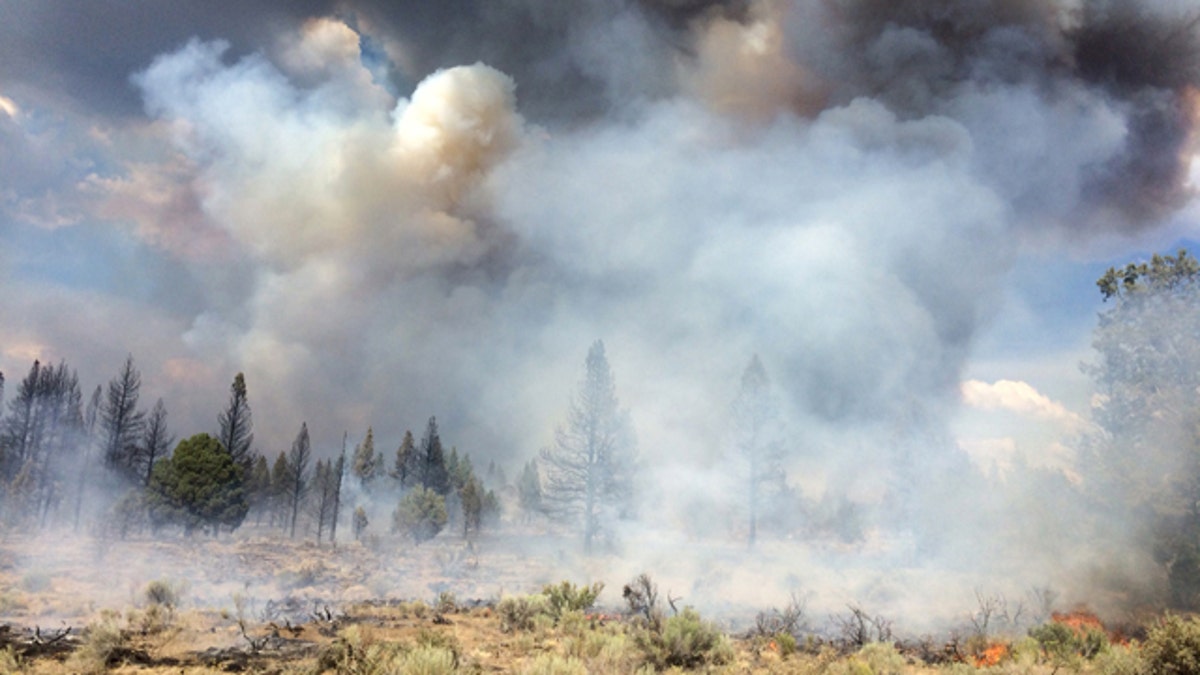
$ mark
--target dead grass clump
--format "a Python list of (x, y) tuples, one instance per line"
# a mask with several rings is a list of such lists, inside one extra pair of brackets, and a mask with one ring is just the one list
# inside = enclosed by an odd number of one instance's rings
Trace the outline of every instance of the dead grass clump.
[(556, 654), (548, 653), (540, 656), (521, 673), (525, 675), (587, 675), (589, 671), (585, 664), (578, 659), (570, 656), (564, 657)]
[(105, 672), (112, 663), (127, 646), (127, 637), (119, 625), (119, 615), (112, 612), (104, 612), (100, 619), (88, 625), (84, 632), (84, 641), (72, 656), (68, 665), (72, 671), (86, 675)]
[(403, 654), (399, 661), (400, 670), (391, 671), (408, 675), (451, 675), (457, 671), (457, 658), (451, 650), (441, 647), (427, 645), (418, 647)]
[(0, 651), (0, 672), (6, 675), (26, 672), (24, 660), (14, 649), (12, 645), (8, 645), (4, 650)]

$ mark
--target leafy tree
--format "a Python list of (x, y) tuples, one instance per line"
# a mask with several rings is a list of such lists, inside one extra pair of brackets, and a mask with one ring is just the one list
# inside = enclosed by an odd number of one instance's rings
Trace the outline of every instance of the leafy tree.
[(419, 482), (421, 486), (434, 492), (443, 497), (451, 493), (451, 483), (445, 460), (445, 456), (441, 442), (437, 424), (435, 417), (430, 417), (428, 424), (418, 452)]
[(1109, 506), (1153, 515), (1154, 554), (1166, 571), (1170, 604), (1183, 609), (1200, 609), (1200, 262), (1181, 249), (1176, 256), (1156, 255), (1147, 263), (1132, 263), (1121, 269), (1111, 268), (1096, 282), (1105, 301), (1113, 303), (1100, 315), (1093, 342), (1099, 360), (1084, 367), (1097, 389), (1092, 413), (1099, 431), (1084, 438), (1084, 466), (1099, 508)]
[(399, 484), (402, 490), (413, 486), (416, 482), (419, 474), (419, 460), (413, 436), (411, 431), (406, 431), (401, 444), (397, 450), (391, 475)]
[(418, 545), (433, 538), (447, 525), (448, 517), (444, 497), (432, 489), (424, 487), (416, 487), (404, 496), (393, 513), (393, 531), (409, 534)]
[(151, 475), (151, 480), (146, 492), (146, 500), (152, 519), (160, 523), (173, 523), (181, 525), (189, 536), (196, 529), (210, 528), (215, 537), (221, 526), (236, 528), (241, 524), (248, 510), (241, 469), (232, 459), (219, 440), (207, 434), (197, 434), (181, 442), (176, 448), (173, 456), (156, 464)]
[(531, 459), (524, 466), (517, 482), (518, 498), (519, 505), (527, 521), (533, 516), (543, 512), (541, 479), (538, 472), (536, 461)]
[(582, 535), (585, 552), (591, 552), (596, 538), (602, 534), (607, 522), (628, 509), (632, 500), (632, 468), (634, 445), (632, 430), (627, 414), (619, 408), (614, 382), (602, 342), (598, 340), (590, 348), (585, 362), (586, 374), (569, 408), (565, 425), (556, 430), (554, 446), (541, 451), (542, 465), (546, 472), (543, 488), (543, 502), (551, 516), (578, 526)]
[(770, 382), (759, 358), (755, 354), (743, 372), (740, 390), (731, 407), (733, 434), (733, 452), (744, 481), (748, 534), (748, 546), (753, 547), (757, 539), (758, 525), (766, 491), (772, 486), (782, 487), (784, 475), (781, 460), (781, 444), (777, 429), (778, 414), (775, 402), (770, 390)]
[(365, 439), (355, 447), (352, 463), (352, 474), (358, 478), (363, 487), (369, 489), (374, 482), (380, 471), (380, 457), (376, 454), (372, 428), (369, 427)]
[(296, 525), (300, 507), (310, 487), (311, 472), (310, 467), (312, 456), (310, 439), (306, 423), (302, 423), (302, 427), (296, 438), (288, 455), (285, 468), (284, 481), (290, 512), (289, 525), (291, 538), (295, 537)]
[(219, 430), (218, 438), (237, 464), (248, 471), (254, 462), (254, 454), (252, 450), (253, 438), (253, 422), (244, 375), (240, 371), (235, 377), (231, 387), (230, 399), (226, 407), (218, 416)]
[(167, 412), (162, 399), (159, 398), (146, 421), (145, 430), (134, 457), (134, 465), (139, 471), (143, 477), (141, 483), (144, 487), (149, 485), (153, 468), (157, 462), (165, 458), (175, 440), (169, 432), (167, 425)]
[(133, 459), (138, 441), (142, 434), (145, 422), (145, 413), (137, 409), (140, 392), (141, 380), (140, 372), (134, 367), (133, 357), (128, 355), (118, 375), (108, 383), (106, 397), (100, 410), (100, 416), (103, 433), (103, 446), (106, 465), (135, 482), (139, 479)]

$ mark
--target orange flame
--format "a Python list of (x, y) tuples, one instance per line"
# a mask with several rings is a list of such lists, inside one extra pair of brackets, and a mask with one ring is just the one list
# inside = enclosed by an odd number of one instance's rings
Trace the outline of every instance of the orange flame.
[(1079, 635), (1083, 635), (1087, 633), (1089, 629), (1103, 632), (1107, 632), (1099, 618), (1093, 613), (1085, 609), (1077, 609), (1068, 613), (1053, 612), (1050, 618), (1055, 622), (1067, 626)]
[(998, 665), (1009, 653), (1009, 646), (1004, 643), (992, 643), (979, 654), (974, 657), (974, 665), (978, 668), (990, 667)]

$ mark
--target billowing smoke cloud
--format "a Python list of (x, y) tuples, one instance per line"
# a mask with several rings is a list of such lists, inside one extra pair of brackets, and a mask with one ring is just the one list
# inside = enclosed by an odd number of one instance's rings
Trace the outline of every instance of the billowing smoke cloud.
[[(977, 496), (976, 487), (940, 481), (968, 466), (946, 429), (976, 336), (994, 311), (1005, 275), (1021, 252), (1106, 232), (1148, 229), (1188, 201), (1198, 69), (1194, 14), (1173, 3), (1015, 1), (946, 2), (694, 1), (564, 3), (530, 0), (512, 3), (439, 3), (428, 9), (350, 2), (282, 20), (249, 51), (206, 35), (143, 60), (131, 81), (148, 119), (119, 124), (115, 136), (139, 139), (134, 151), (115, 146), (77, 182), (76, 203), (93, 219), (121, 222), (139, 242), (183, 269), (186, 300), (171, 301), (170, 346), (150, 348), (163, 387), (206, 393), (214, 414), (233, 373), (246, 372), (263, 452), (281, 451), (304, 419), (325, 451), (372, 424), (383, 449), (436, 413), (448, 442), (479, 458), (521, 462), (549, 440), (593, 338), (605, 339), (621, 396), (637, 427), (650, 491), (647, 526), (700, 527), (684, 516), (697, 504), (723, 500), (726, 422), (741, 368), (757, 352), (778, 388), (791, 438), (789, 470), (809, 500), (862, 508), (867, 525), (943, 518), (949, 504)], [(980, 404), (1017, 406), (1064, 420), (1072, 415), (1015, 384), (969, 384), (966, 393)], [(34, 137), (0, 107), (2, 139)]]

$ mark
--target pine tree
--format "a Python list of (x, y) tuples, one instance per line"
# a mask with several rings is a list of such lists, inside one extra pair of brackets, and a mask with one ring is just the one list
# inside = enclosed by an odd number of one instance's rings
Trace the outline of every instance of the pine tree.
[(527, 522), (535, 515), (543, 512), (541, 479), (538, 472), (536, 461), (531, 459), (524, 466), (517, 484), (519, 506)]
[(287, 530), (290, 521), (287, 515), (290, 507), (289, 492), (290, 471), (286, 452), (280, 452), (272, 466), (270, 498), (271, 520), (272, 525), (277, 522), (282, 530)]
[(373, 429), (369, 427), (365, 439), (355, 447), (352, 463), (352, 473), (357, 477), (364, 488), (369, 490), (379, 473), (380, 457), (376, 454), (373, 435)]
[(107, 394), (100, 412), (100, 418), (102, 423), (104, 456), (107, 465), (135, 482), (139, 479), (132, 459), (145, 424), (145, 414), (137, 409), (141, 383), (140, 373), (134, 366), (132, 355), (128, 355), (119, 374), (108, 383)]
[(550, 514), (561, 520), (575, 524), (580, 528), (585, 552), (591, 553), (595, 539), (603, 533), (608, 522), (631, 509), (634, 441), (628, 417), (619, 407), (614, 382), (602, 342), (597, 340), (589, 350), (585, 363), (586, 375), (568, 411), (567, 422), (556, 430), (554, 446), (541, 451), (542, 464), (546, 472), (543, 488), (543, 502)]
[(309, 434), (306, 423), (302, 423), (302, 427), (296, 438), (288, 455), (286, 465), (286, 482), (287, 496), (290, 508), (290, 537), (294, 539), (300, 506), (310, 487), (310, 466), (312, 455)]
[(144, 432), (135, 456), (134, 464), (143, 478), (141, 482), (142, 486), (148, 486), (154, 465), (166, 457), (175, 441), (167, 427), (167, 412), (162, 399), (159, 398), (147, 419)]
[(263, 514), (271, 509), (272, 484), (271, 469), (265, 456), (256, 453), (255, 461), (246, 480), (247, 496), (251, 509), (256, 515), (256, 523), (260, 525)]
[(397, 450), (391, 475), (398, 483), (402, 490), (408, 489), (419, 481), (419, 458), (411, 430), (406, 430), (401, 444)]
[(419, 451), (420, 469), (419, 481), (421, 486), (443, 497), (449, 495), (451, 491), (451, 484), (446, 465), (445, 458), (435, 417), (430, 417)]
[(218, 438), (237, 464), (248, 471), (254, 462), (254, 454), (252, 450), (253, 438), (253, 422), (243, 373), (238, 372), (231, 386), (230, 398), (226, 408), (218, 415), (219, 429)]
[(771, 392), (768, 376), (758, 356), (754, 355), (743, 373), (739, 393), (731, 407), (733, 430), (733, 452), (740, 465), (740, 470), (744, 481), (748, 527), (748, 546), (753, 547), (757, 541), (758, 525), (763, 503), (771, 486), (782, 486), (784, 478), (782, 464), (782, 448), (778, 430), (778, 412)]

